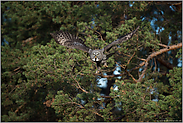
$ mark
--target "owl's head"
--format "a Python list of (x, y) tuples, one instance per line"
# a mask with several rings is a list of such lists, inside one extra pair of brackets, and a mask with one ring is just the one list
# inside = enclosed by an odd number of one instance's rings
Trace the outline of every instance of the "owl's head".
[(101, 50), (93, 50), (90, 54), (90, 56), (91, 60), (96, 62), (99, 61), (103, 60), (103, 51)]

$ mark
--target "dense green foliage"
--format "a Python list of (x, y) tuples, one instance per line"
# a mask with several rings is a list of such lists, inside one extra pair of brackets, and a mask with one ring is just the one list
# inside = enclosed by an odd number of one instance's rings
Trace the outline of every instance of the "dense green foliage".
[[(176, 48), (167, 52), (163, 52), (147, 61), (148, 56), (160, 50), (166, 46), (176, 45), (182, 41), (182, 2), (147, 2), (143, 1), (137, 2), (121, 2), (117, 1), (113, 2), (70, 2), (57, 1), (47, 2), (37, 1), (27, 2), (22, 1), (18, 2), (2, 2), (1, 5), (2, 10), (1, 39), (4, 46), (1, 47), (1, 117), (2, 121), (53, 121), (72, 122), (77, 121), (81, 122), (106, 121), (168, 121), (182, 121), (182, 69), (180, 65), (182, 58), (182, 48)], [(140, 24), (140, 28), (133, 38), (113, 48), (105, 54), (116, 53), (107, 60), (108, 67), (103, 66), (100, 75), (95, 74), (96, 68), (96, 64), (91, 61), (89, 55), (80, 50), (71, 49), (58, 45), (50, 35), (53, 31), (63, 30), (79, 36), (84, 40), (86, 45), (92, 49), (102, 48), (113, 41), (135, 29)], [(98, 80), (105, 72), (108, 76), (108, 85), (105, 96), (101, 96), (101, 88), (98, 87)], [(112, 76), (117, 64), (121, 67), (121, 78)], [(146, 61), (149, 63), (142, 80), (138, 79), (145, 67), (140, 64)], [(151, 24), (151, 20), (155, 20), (155, 24)], [(159, 29), (157, 34), (155, 29)], [(9, 43), (7, 45), (4, 39)]]

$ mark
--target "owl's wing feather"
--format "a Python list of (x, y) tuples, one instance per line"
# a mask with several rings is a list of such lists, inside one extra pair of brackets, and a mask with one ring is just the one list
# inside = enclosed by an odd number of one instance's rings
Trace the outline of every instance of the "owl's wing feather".
[(131, 37), (132, 39), (132, 37), (136, 32), (139, 28), (141, 26), (138, 26), (135, 30), (130, 33), (129, 33), (126, 35), (114, 41), (105, 47), (104, 48), (105, 51), (109, 51), (112, 47), (113, 46), (119, 44), (120, 44), (125, 41), (129, 40)]
[(83, 39), (82, 41), (79, 37), (71, 35), (70, 33), (61, 31), (57, 31), (59, 32), (51, 33), (49, 34), (54, 38), (57, 43), (63, 46), (65, 46), (69, 48), (79, 49), (85, 52), (89, 52), (90, 50), (90, 48), (89, 48), (84, 44)]

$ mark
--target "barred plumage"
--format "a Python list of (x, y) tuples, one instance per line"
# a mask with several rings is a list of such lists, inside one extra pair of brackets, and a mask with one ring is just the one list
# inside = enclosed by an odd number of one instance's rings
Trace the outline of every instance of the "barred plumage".
[(63, 46), (65, 46), (69, 48), (74, 48), (82, 50), (86, 52), (90, 51), (89, 50), (89, 49), (79, 37), (71, 35), (70, 33), (61, 31), (59, 31), (55, 33), (50, 33), (53, 38), (54, 38), (57, 43)]

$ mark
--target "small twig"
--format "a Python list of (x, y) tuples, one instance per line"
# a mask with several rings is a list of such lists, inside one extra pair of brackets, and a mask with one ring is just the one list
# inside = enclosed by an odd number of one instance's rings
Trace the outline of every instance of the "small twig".
[[(140, 58), (136, 56), (137, 59), (144, 61), (146, 61), (146, 59)], [(127, 54), (122, 54), (128, 56), (129, 57), (133, 57)]]
[(98, 31), (94, 31), (97, 32), (100, 36), (102, 41), (104, 41), (102, 37), (101, 33), (98, 32)]
[(16, 113), (27, 103), (25, 102), (15, 110), (15, 114)]
[[(44, 59), (46, 59), (43, 54), (40, 52), (40, 50), (37, 51), (44, 57)], [(47, 54), (45, 53), (45, 54)], [(45, 52), (45, 51), (44, 51)]]
[[(129, 72), (124, 68), (126, 68), (126, 64), (125, 67), (121, 65), (116, 62), (116, 64), (117, 64), (124, 69), (127, 74), (137, 83), (137, 80), (129, 73), (131, 72)], [(134, 53), (130, 59), (136, 54)]]
[[(71, 104), (79, 105), (80, 107), (78, 108), (86, 109), (87, 110), (85, 107), (80, 104), (79, 104), (75, 102), (68, 102), (64, 104), (61, 105), (65, 105), (70, 103)], [(103, 116), (102, 115), (98, 113), (93, 111), (93, 113), (103, 118)]]
[(137, 84), (137, 80), (126, 70), (125, 69), (126, 73), (133, 79), (133, 82), (134, 80)]
[(13, 70), (16, 71), (21, 68), (19, 67)]
[(157, 45), (167, 48), (169, 46), (162, 44), (158, 43)]
[(10, 94), (19, 86), (15, 86), (9, 93)]
[(78, 87), (76, 86), (78, 88), (82, 90), (83, 92), (88, 93), (89, 93), (89, 92), (81, 88), (81, 86), (80, 86), (78, 81), (71, 75), (71, 78), (77, 83)]
[(20, 71), (19, 69), (16, 73), (15, 71), (15, 74), (19, 73)]
[[(124, 71), (123, 73), (116, 75), (112, 74), (114, 75), (108, 75), (98, 74), (94, 74), (100, 76), (103, 78), (110, 78), (122, 76), (126, 74)], [(145, 62), (143, 62), (139, 64), (140, 65), (136, 67), (129, 70), (129, 72), (134, 71), (132, 70), (136, 70), (145, 65)], [(145, 61), (146, 61), (146, 60), (145, 59)]]
[(129, 64), (129, 63), (134, 56), (136, 52), (135, 51), (129, 60), (128, 60), (127, 64)]
[(69, 103), (79, 105), (81, 107), (79, 108), (83, 108), (85, 107), (80, 104), (72, 101), (73, 102), (67, 102), (69, 105)]
[(147, 60), (142, 58), (136, 57), (138, 59), (142, 61), (146, 61)]

